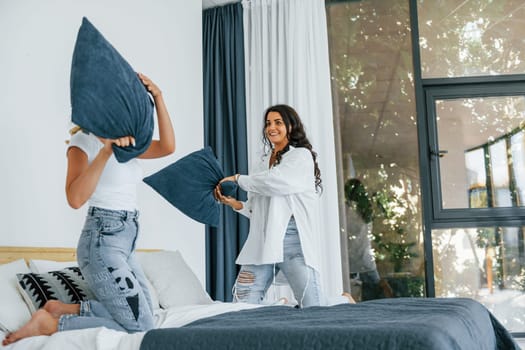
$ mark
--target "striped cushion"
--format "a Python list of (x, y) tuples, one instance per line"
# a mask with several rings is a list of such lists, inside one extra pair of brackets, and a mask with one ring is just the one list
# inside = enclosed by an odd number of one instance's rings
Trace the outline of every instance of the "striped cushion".
[(29, 273), (17, 274), (20, 292), (32, 313), (42, 307), (49, 300), (59, 300), (65, 303), (78, 303), (83, 300), (90, 299), (95, 299), (93, 293), (91, 292), (78, 267), (68, 267), (58, 271), (53, 271), (46, 273)]

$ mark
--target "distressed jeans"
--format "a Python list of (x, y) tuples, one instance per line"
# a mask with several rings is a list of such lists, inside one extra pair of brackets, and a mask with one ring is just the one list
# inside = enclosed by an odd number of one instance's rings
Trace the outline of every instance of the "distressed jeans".
[(154, 327), (153, 309), (145, 277), (141, 267), (135, 257), (134, 249), (138, 233), (138, 213), (124, 210), (112, 210), (94, 207), (89, 207), (83, 230), (77, 246), (77, 258), (79, 266), (85, 279), (97, 300), (89, 300), (81, 302), (79, 315), (63, 315), (59, 320), (59, 331), (66, 330), (90, 328), (103, 326), (107, 328), (133, 333), (148, 330)]
[(294, 217), (292, 217), (289, 222), (285, 236), (283, 246), (284, 250), (283, 255), (283, 262), (274, 264), (254, 265), (242, 265), (235, 283), (233, 296), (234, 302), (243, 302), (257, 304), (261, 303), (276, 274), (280, 271), (282, 271), (289, 283), (295, 298), (298, 302), (300, 307), (318, 306), (325, 303), (321, 292), (318, 273), (312, 268), (305, 263), (300, 241)]

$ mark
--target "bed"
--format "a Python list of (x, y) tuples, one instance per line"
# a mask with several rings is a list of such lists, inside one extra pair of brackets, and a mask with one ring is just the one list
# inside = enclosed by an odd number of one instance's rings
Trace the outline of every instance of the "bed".
[[(137, 350), (180, 349), (387, 349), (426, 349), (476, 349), (519, 349), (511, 336), (484, 306), (472, 299), (458, 298), (402, 298), (375, 300), (361, 303), (297, 309), (286, 305), (270, 306), (216, 302), (211, 300), (179, 252), (150, 251), (140, 253), (140, 259), (151, 286), (154, 301), (157, 306), (155, 313), (157, 328), (146, 332), (131, 334), (100, 328), (55, 333), (51, 336), (39, 336), (23, 339), (2, 349), (94, 349), (98, 350), (121, 349)], [(16, 278), (6, 281), (7, 277), (26, 266), (28, 271), (37, 270), (41, 273), (46, 270), (60, 268), (74, 263), (74, 251), (67, 248), (55, 249), (0, 247), (0, 278), (6, 280), (0, 288), (4, 303), (0, 305), (0, 324), (3, 328), (17, 317), (18, 324), (31, 316), (19, 286), (13, 285)]]

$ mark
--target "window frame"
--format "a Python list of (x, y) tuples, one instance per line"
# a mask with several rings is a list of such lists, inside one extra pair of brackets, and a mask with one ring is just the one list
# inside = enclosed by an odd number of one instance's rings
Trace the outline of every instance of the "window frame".
[[(425, 259), (425, 284), (427, 297), (435, 297), (434, 263), (432, 241), (432, 231), (436, 229), (445, 229), (478, 227), (511, 226), (524, 226), (525, 220), (525, 210), (517, 208), (501, 208), (475, 212), (467, 209), (434, 209), (440, 207), (442, 202), (441, 194), (435, 199), (436, 187), (439, 182), (439, 172), (432, 174), (436, 164), (431, 165), (431, 153), (430, 134), (436, 141), (435, 113), (429, 115), (427, 109), (428, 102), (427, 95), (431, 103), (435, 92), (442, 93), (451, 88), (458, 88), (461, 95), (456, 97), (468, 96), (468, 90), (474, 86), (482, 96), (489, 96), (493, 92), (492, 87), (510, 84), (525, 84), (525, 74), (513, 74), (493, 76), (478, 76), (442, 78), (422, 78), (421, 57), (419, 44), (413, 44), (420, 42), (417, 0), (408, 0), (410, 13), (413, 69), (419, 151), (422, 220), (424, 241), (423, 240)], [(437, 150), (437, 144), (433, 143), (432, 147)], [(525, 333), (516, 333), (521, 336)]]
[(422, 80), (422, 86), (424, 93), (425, 115), (427, 127), (427, 138), (421, 148), (425, 150), (420, 162), (425, 163), (430, 179), (427, 196), (431, 199), (432, 228), (467, 227), (474, 225), (479, 226), (506, 226), (523, 225), (525, 221), (525, 207), (462, 208), (443, 208), (442, 203), (441, 179), (439, 165), (439, 150), (435, 104), (436, 100), (446, 100), (462, 98), (498, 97), (525, 95), (525, 76), (520, 77), (516, 76), (480, 77), (464, 79), (460, 78)]
[[(507, 74), (488, 76), (477, 76), (442, 78), (422, 78), (421, 56), (419, 44), (420, 40), (418, 20), (418, 0), (407, 0), (409, 5), (415, 102), (417, 121), (416, 127), (418, 140), (420, 188), (420, 204), (422, 220), (424, 259), (425, 297), (435, 297), (434, 262), (432, 244), (432, 231), (441, 229), (499, 227), (518, 227), (525, 232), (525, 207), (475, 208), (442, 208), (441, 183), (438, 163), (432, 153), (438, 153), (436, 116), (435, 103), (436, 99), (445, 99), (479, 97), (491, 97), (525, 95), (525, 74)], [(354, 0), (325, 0), (326, 7), (333, 4), (356, 1)], [(513, 332), (514, 336), (525, 336), (525, 332)], [(520, 239), (523, 241), (523, 233)]]

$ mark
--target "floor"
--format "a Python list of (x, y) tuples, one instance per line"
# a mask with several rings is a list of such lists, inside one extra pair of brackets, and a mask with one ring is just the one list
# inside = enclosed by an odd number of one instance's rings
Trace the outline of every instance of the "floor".
[[(508, 330), (513, 333), (525, 333), (525, 295), (522, 291), (510, 290), (502, 290), (494, 289), (492, 293), (490, 293), (486, 290), (482, 289), (475, 299), (487, 307), (502, 324)], [(525, 343), (525, 337), (521, 340)]]
[[(492, 291), (492, 293), (485, 289), (481, 289), (475, 299), (485, 305), (504, 326), (511, 332), (525, 333), (525, 295), (522, 291), (510, 290), (500, 290), (496, 289)], [(521, 349), (525, 350), (525, 337), (517, 338), (516, 340)]]

